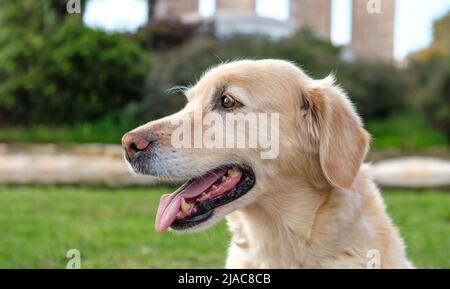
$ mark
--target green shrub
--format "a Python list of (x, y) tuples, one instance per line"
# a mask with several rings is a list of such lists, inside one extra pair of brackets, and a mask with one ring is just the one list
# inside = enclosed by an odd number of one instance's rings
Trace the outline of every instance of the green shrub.
[(365, 120), (371, 120), (385, 118), (397, 113), (411, 110), (412, 106), (408, 104), (408, 96), (411, 87), (410, 78), (406, 72), (389, 64), (369, 62), (354, 62), (352, 63), (342, 63), (336, 70), (337, 77), (338, 81), (347, 92), (352, 101), (355, 103), (359, 113), (363, 116)]
[(261, 53), (261, 48), (268, 44), (268, 40), (261, 38), (256, 38), (247, 39), (239, 37), (235, 37), (225, 40), (218, 40), (213, 38), (201, 37), (197, 37), (174, 49), (164, 52), (160, 52), (155, 59), (154, 67), (147, 78), (146, 93), (142, 112), (140, 116), (142, 121), (146, 121), (158, 118), (176, 111), (183, 107), (185, 100), (184, 96), (180, 92), (169, 93), (167, 90), (172, 87), (181, 85), (186, 86), (194, 84), (201, 76), (204, 71), (210, 67), (218, 64), (225, 60), (235, 59), (239, 57), (251, 56), (258, 57)]
[(275, 52), (274, 57), (293, 61), (299, 65), (313, 78), (321, 78), (325, 77), (336, 68), (340, 61), (341, 48), (335, 46), (329, 41), (318, 37), (308, 29), (303, 29), (291, 37), (283, 39), (278, 43), (273, 43), (272, 45)]
[(412, 68), (416, 74), (418, 86), (415, 97), (419, 110), (422, 110), (428, 117), (434, 126), (444, 132), (450, 140), (450, 55), (447, 56), (436, 56), (424, 61), (420, 61), (413, 64)]
[(34, 88), (33, 85), (36, 78), (34, 70), (39, 61), (39, 56), (42, 51), (45, 44), (44, 38), (38, 35), (21, 30), (16, 31), (8, 30), (0, 30), (0, 124), (19, 122), (27, 118), (32, 106), (31, 92)]
[(108, 113), (123, 107), (128, 102), (141, 100), (143, 93), (143, 84), (150, 65), (145, 51), (121, 35), (109, 34), (84, 27), (77, 21), (66, 21), (49, 36), (37, 35), (23, 31), (17, 35), (15, 31), (4, 29), (0, 35), (0, 63), (7, 63), (0, 68), (0, 120), (4, 123), (54, 123), (68, 124), (98, 119)]
[(52, 13), (46, 13), (47, 3), (42, 0), (0, 0), (0, 25), (2, 32), (6, 29), (21, 29), (36, 33), (41, 32), (45, 29), (45, 25), (51, 22), (51, 18), (53, 17)]
[(198, 24), (187, 24), (174, 20), (152, 20), (145, 25), (139, 28), (137, 32), (131, 35), (131, 38), (147, 50), (156, 50), (169, 49), (180, 45), (184, 43), (200, 32)]
[(178, 85), (193, 85), (205, 70), (224, 61), (246, 58), (256, 59), (269, 58), (278, 58), (293, 61), (298, 64), (314, 78), (323, 78), (331, 72), (335, 72), (338, 81), (348, 93), (362, 115), (367, 120), (384, 118), (396, 113), (411, 110), (407, 97), (411, 86), (409, 74), (404, 71), (389, 64), (357, 62), (349, 63), (341, 62), (339, 58), (340, 48), (333, 46), (330, 42), (318, 38), (308, 30), (301, 30), (293, 36), (277, 41), (259, 36), (234, 36), (223, 39), (217, 39), (202, 37), (195, 38), (185, 44), (166, 52), (158, 54), (158, 58), (155, 64), (155, 68), (149, 75), (145, 102), (143, 106), (147, 119), (156, 118), (175, 111), (182, 107), (185, 100), (179, 93), (171, 96), (164, 92), (167, 88)]
[(173, 49), (158, 53), (155, 59), (154, 68), (150, 73), (147, 80), (146, 95), (141, 116), (143, 121), (157, 118), (174, 112), (181, 108), (185, 102), (184, 96), (180, 93), (169, 94), (166, 89), (179, 85), (188, 86), (195, 83), (201, 76), (204, 71), (210, 67), (227, 61), (246, 58), (254, 59), (271, 58), (278, 58), (290, 60), (300, 64), (315, 77), (323, 77), (330, 73), (334, 65), (338, 62), (339, 48), (332, 46), (330, 42), (319, 39), (307, 30), (300, 30), (296, 35), (279, 41), (275, 41), (263, 36), (236, 35), (222, 39), (218, 39), (210, 37), (197, 37)]

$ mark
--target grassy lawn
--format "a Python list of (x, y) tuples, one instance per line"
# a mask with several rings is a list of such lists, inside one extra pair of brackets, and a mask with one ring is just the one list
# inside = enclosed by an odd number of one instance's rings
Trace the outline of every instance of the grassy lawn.
[(371, 147), (373, 149), (398, 149), (415, 150), (417, 151), (444, 148), (448, 148), (450, 144), (448, 138), (444, 133), (437, 130), (430, 125), (423, 115), (399, 115), (388, 119), (367, 122), (365, 126), (372, 136)]
[[(0, 268), (35, 268), (39, 267), (64, 268), (67, 261), (65, 254), (71, 247), (81, 251), (81, 267), (86, 268), (106, 267), (111, 268), (139, 267), (154, 268), (183, 267), (210, 267), (219, 268), (223, 266), (229, 235), (223, 222), (213, 228), (198, 234), (174, 234), (170, 233), (156, 234), (153, 229), (155, 213), (160, 194), (172, 190), (166, 187), (109, 189), (74, 187), (18, 187), (0, 186)], [(388, 209), (406, 240), (409, 255), (417, 267), (450, 267), (450, 193), (428, 191), (424, 192), (393, 191), (385, 193)]]

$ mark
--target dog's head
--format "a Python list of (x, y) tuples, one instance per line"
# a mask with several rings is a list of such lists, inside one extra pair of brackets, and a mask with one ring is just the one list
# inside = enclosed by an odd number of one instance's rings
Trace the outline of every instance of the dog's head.
[(334, 85), (332, 76), (321, 80), (314, 80), (292, 63), (280, 60), (243, 60), (221, 65), (206, 72), (197, 84), (185, 91), (188, 102), (184, 109), (170, 116), (146, 124), (124, 135), (122, 142), (126, 153), (126, 157), (133, 170), (137, 173), (188, 181), (172, 194), (162, 196), (157, 214), (156, 229), (161, 232), (171, 226), (175, 231), (201, 228), (214, 223), (227, 214), (258, 200), (264, 194), (274, 194), (287, 176), (294, 176), (306, 185), (319, 188), (332, 187), (347, 189), (351, 187), (366, 153), (368, 142), (368, 137), (353, 107), (342, 90)]

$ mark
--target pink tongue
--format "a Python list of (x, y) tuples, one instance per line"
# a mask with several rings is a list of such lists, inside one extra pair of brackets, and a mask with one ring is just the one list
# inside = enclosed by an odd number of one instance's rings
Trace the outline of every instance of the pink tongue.
[(184, 185), (178, 190), (171, 194), (162, 195), (160, 199), (160, 203), (158, 208), (156, 217), (155, 226), (156, 231), (161, 232), (167, 229), (175, 220), (181, 204), (181, 198), (189, 199), (194, 198), (198, 196), (205, 191), (210, 187), (227, 172), (225, 169), (223, 171), (219, 171), (214, 174), (211, 174), (196, 180), (192, 182), (186, 186)]

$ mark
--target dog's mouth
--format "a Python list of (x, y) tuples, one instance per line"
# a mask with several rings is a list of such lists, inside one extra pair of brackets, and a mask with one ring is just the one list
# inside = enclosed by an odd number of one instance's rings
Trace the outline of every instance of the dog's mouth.
[(208, 220), (214, 213), (214, 209), (229, 203), (239, 198), (248, 192), (253, 186), (255, 182), (255, 177), (253, 171), (248, 166), (228, 165), (207, 172), (203, 176), (191, 179), (185, 183), (172, 194), (166, 194), (161, 197), (156, 217), (155, 227), (156, 231), (161, 232), (170, 227), (175, 230), (182, 230), (194, 227)]

